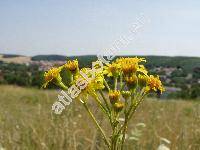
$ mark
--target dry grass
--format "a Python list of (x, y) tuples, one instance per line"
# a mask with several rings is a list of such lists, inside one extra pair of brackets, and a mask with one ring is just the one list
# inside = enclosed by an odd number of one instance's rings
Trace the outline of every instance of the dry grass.
[[(88, 117), (80, 103), (74, 101), (71, 105), (66, 108), (65, 112), (61, 115), (56, 115), (51, 112), (51, 106), (57, 98), (58, 91), (53, 91), (21, 88), (12, 86), (0, 86), (1, 95), (0, 96), (0, 145), (8, 150), (13, 149), (25, 149), (32, 150), (49, 149), (56, 150), (60, 149), (77, 150), (104, 149), (103, 141), (100, 140), (99, 135), (89, 117)], [(141, 106), (137, 111), (136, 114), (129, 125), (130, 128), (129, 135), (137, 123), (145, 123), (146, 125), (138, 141), (128, 140), (126, 143), (126, 149), (149, 150), (154, 150), (159, 146), (161, 137), (168, 139), (172, 143), (168, 145), (172, 150), (200, 150), (200, 103), (192, 101), (160, 101), (148, 99)], [(106, 121), (100, 114), (100, 112), (96, 112), (105, 130), (109, 133), (110, 128), (107, 125)], [(92, 105), (95, 111), (95, 105)]]

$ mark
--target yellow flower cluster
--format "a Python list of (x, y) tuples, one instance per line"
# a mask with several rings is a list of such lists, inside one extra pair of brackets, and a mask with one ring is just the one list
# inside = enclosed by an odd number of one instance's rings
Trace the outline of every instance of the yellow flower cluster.
[(79, 70), (79, 65), (78, 60), (73, 60), (67, 61), (67, 63), (62, 66), (58, 68), (53, 68), (46, 72), (45, 71), (44, 78), (45, 82), (43, 86), (44, 87), (45, 87), (51, 82), (63, 88), (67, 88), (62, 81), (62, 76), (61, 78), (60, 72), (63, 70), (67, 70), (71, 72), (73, 76), (73, 80), (71, 84), (76, 83), (80, 81), (80, 79), (86, 79), (84, 78), (90, 79), (85, 87), (80, 94), (85, 95), (94, 93), (96, 90), (100, 90), (105, 88), (105, 79), (110, 78), (120, 78), (121, 76), (123, 87), (128, 87), (130, 91), (131, 90), (136, 88), (137, 87), (145, 87), (145, 89), (146, 93), (151, 92), (153, 92), (162, 93), (164, 90), (163, 86), (158, 76), (148, 75), (148, 71), (147, 70), (142, 63), (146, 62), (145, 58), (131, 57), (132, 58), (126, 57), (128, 58), (118, 58), (113, 62), (110, 64), (106, 64), (101, 71), (93, 73), (93, 68), (83, 68)]
[(104, 68), (104, 74), (108, 76), (106, 77), (112, 77), (116, 78), (119, 76), (123, 76), (124, 80), (124, 81), (129, 88), (132, 89), (136, 88), (138, 86), (142, 87), (146, 87), (146, 92), (153, 92), (153, 91), (162, 93), (164, 90), (163, 86), (158, 76), (156, 77), (155, 77), (152, 75), (148, 75), (148, 71), (147, 70), (142, 63), (143, 63), (147, 62), (145, 58), (141, 58), (135, 57), (131, 58), (127, 57), (128, 58), (119, 58), (115, 61), (110, 64), (107, 64)]
[[(79, 68), (78, 60), (72, 60), (68, 61), (63, 65), (57, 68), (53, 68), (48, 71), (44, 73), (44, 80), (45, 82), (43, 86), (45, 88), (51, 83), (57, 85), (68, 92), (61, 91), (62, 95), (58, 95), (58, 100), (52, 107), (56, 114), (60, 114), (64, 108), (72, 102), (72, 99), (79, 99), (94, 122), (101, 133), (109, 149), (113, 149), (118, 144), (120, 144), (122, 148), (124, 143), (128, 122), (141, 102), (143, 101), (145, 96), (150, 93), (162, 94), (164, 88), (160, 79), (159, 76), (150, 75), (144, 65), (146, 62), (145, 58), (131, 57), (132, 58), (126, 57), (128, 58), (118, 58), (111, 63), (104, 66), (101, 61), (92, 62), (92, 68)], [(110, 140), (107, 138), (103, 130), (96, 120), (92, 112), (89, 108), (87, 104), (87, 100), (89, 95), (96, 100), (94, 101), (102, 111), (108, 117), (112, 130), (112, 135)], [(119, 121), (119, 117), (123, 116), (124, 122), (123, 124)], [(66, 77), (68, 77), (70, 83), (66, 83)], [(105, 96), (106, 90), (107, 92), (107, 96)]]

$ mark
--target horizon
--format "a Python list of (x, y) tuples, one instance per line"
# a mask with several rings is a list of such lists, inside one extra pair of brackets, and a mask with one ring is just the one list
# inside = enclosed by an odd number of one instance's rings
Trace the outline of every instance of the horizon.
[[(54, 54), (44, 54), (28, 55), (24, 55), (18, 54), (12, 53), (14, 54), (8, 53), (0, 53), (0, 55), (16, 55), (16, 57), (19, 56), (29, 57), (42, 56), (58, 56), (73, 57), (88, 56), (98, 56), (94, 54), (90, 54), (74, 55), (70, 55)], [(167, 55), (135, 55), (129, 54), (131, 55), (115, 55), (115, 57), (122, 56), (134, 56), (138, 57), (136, 56), (152, 57), (150, 56), (155, 57), (153, 56), (158, 57), (185, 57), (196, 58), (200, 58), (200, 56), (191, 56), (177, 55), (173, 56)], [(104, 57), (106, 57), (105, 55)]]

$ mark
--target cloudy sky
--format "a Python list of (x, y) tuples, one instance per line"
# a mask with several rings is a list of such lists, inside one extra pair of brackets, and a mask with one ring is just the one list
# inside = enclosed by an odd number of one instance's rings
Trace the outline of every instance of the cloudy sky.
[(173, 56), (177, 55), (194, 56), (200, 56), (200, 0), (156, 0), (152, 1), (148, 0), (123, 0), (119, 1), (113, 0), (49, 0), (0, 0), (0, 53), (19, 54), (27, 55), (46, 54), (82, 55), (91, 54), (96, 54), (100, 51), (102, 52), (109, 48), (120, 36), (126, 37), (130, 32), (130, 28), (133, 23), (138, 23), (138, 19), (141, 15), (145, 16), (146, 21), (134, 36), (134, 39), (127, 45), (122, 45), (117, 54), (146, 55), (169, 55)]

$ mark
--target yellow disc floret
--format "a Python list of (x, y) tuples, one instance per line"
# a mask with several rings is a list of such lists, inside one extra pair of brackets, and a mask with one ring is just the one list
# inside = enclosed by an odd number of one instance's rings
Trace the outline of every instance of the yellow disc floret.
[(151, 74), (148, 78), (146, 90), (147, 92), (150, 91), (154, 91), (160, 93), (161, 95), (164, 90), (165, 90), (163, 86), (161, 81), (160, 80), (159, 76), (156, 76), (156, 77), (152, 75)]
[(57, 68), (53, 67), (55, 68), (52, 68), (46, 72), (44, 74), (44, 78), (45, 82), (43, 86), (45, 89), (47, 85), (51, 82), (55, 82), (60, 81), (61, 82), (60, 72), (62, 68), (61, 67)]
[(116, 61), (116, 63), (120, 64), (121, 67), (124, 74), (127, 75), (132, 73), (136, 73), (140, 67), (139, 64), (141, 62), (145, 62), (147, 61), (143, 58), (139, 58), (135, 57), (133, 58), (118, 58)]
[(106, 64), (108, 65), (104, 67), (104, 69), (103, 73), (107, 75), (108, 77), (113, 76), (117, 77), (120, 73), (121, 68), (120, 65), (121, 64), (113, 63), (111, 64)]
[(79, 67), (78, 61), (76, 60), (71, 60), (67, 61), (67, 62), (64, 66), (64, 67), (73, 73), (77, 71)]

